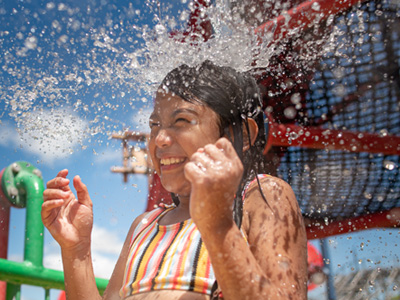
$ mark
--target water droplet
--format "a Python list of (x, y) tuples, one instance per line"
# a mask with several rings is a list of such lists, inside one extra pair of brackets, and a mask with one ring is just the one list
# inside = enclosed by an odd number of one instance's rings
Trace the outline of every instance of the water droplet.
[(332, 89), (332, 93), (339, 97), (341, 97), (345, 96), (347, 91), (345, 86), (341, 84), (340, 84), (336, 86)]
[(32, 36), (28, 37), (25, 41), (25, 47), (30, 50), (34, 50), (37, 46), (37, 42), (38, 42), (37, 38), (35, 36)]
[(68, 40), (68, 36), (66, 35), (61, 35), (58, 39), (58, 41), (57, 39), (58, 44), (65, 44)]
[(58, 10), (61, 11), (63, 11), (67, 9), (67, 7), (64, 3), (60, 3), (58, 6)]
[(52, 2), (50, 2), (46, 4), (46, 8), (49, 10), (54, 9), (55, 8), (55, 4)]
[(384, 160), (383, 163), (384, 168), (389, 170), (393, 170), (396, 166), (397, 165), (393, 162), (389, 160)]
[(388, 131), (385, 129), (383, 129), (379, 131), (379, 135), (380, 137), (384, 137), (388, 135)]
[(60, 23), (56, 20), (55, 19), (52, 23), (52, 27), (55, 29), (61, 29), (61, 27)]
[(298, 136), (297, 132), (290, 132), (289, 137), (291, 140), (297, 139), (298, 137)]
[(291, 97), (291, 102), (294, 104), (299, 104), (301, 100), (301, 98), (300, 93), (294, 93)]
[(312, 10), (316, 11), (320, 11), (320, 7), (321, 8), (319, 3), (317, 2), (315, 2), (313, 3), (311, 9), (312, 7)]
[(155, 27), (155, 29), (156, 33), (160, 35), (164, 33), (166, 30), (166, 28), (161, 24), (157, 24)]
[(345, 75), (344, 70), (344, 68), (339, 68), (341, 67), (337, 68), (336, 68), (332, 70), (332, 72), (335, 78), (339, 79), (343, 77)]
[(378, 195), (377, 197), (377, 201), (382, 202), (384, 201), (385, 197), (384, 195)]
[(285, 108), (284, 113), (285, 117), (289, 119), (294, 119), (296, 116), (297, 112), (295, 108), (291, 106), (292, 107), (289, 107)]
[(364, 192), (364, 196), (365, 198), (370, 200), (371, 198), (372, 200), (372, 194), (368, 192)]

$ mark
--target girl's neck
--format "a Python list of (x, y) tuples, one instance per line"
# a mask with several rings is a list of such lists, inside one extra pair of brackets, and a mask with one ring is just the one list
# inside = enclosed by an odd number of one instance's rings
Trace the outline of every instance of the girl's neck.
[(182, 222), (191, 218), (189, 210), (189, 206), (184, 203), (181, 202), (177, 207), (169, 211), (159, 220), (159, 224), (162, 225), (169, 225), (176, 224)]

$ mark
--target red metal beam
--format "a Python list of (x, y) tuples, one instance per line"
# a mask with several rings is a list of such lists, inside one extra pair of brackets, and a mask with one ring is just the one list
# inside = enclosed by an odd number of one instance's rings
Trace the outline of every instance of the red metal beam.
[(374, 228), (398, 228), (400, 225), (400, 208), (394, 208), (390, 210), (363, 216), (352, 218), (347, 219), (340, 221), (336, 221), (328, 224), (320, 223), (314, 223), (306, 226), (307, 237), (309, 240), (314, 239), (318, 239), (341, 234)]
[[(0, 246), (0, 258), (7, 259), (8, 253), (9, 228), (10, 210), (11, 205), (4, 194), (2, 188), (2, 177), (4, 172), (4, 168), (0, 173)], [(7, 283), (4, 281), (0, 281), (0, 300), (6, 300), (6, 295)]]
[(314, 0), (310, 1), (305, 1), (297, 6), (289, 10), (284, 14), (282, 14), (276, 18), (265, 23), (254, 30), (256, 34), (261, 37), (268, 33), (274, 33), (270, 38), (271, 42), (279, 40), (286, 37), (291, 31), (294, 32), (299, 33), (310, 28), (315, 24), (327, 19), (329, 16), (336, 15), (350, 8), (355, 5), (367, 1), (365, 0)]
[(302, 127), (298, 125), (290, 124), (277, 124), (270, 121), (268, 143), (264, 152), (266, 153), (271, 146), (276, 146), (291, 147), (292, 146), (316, 149), (322, 149), (337, 150), (355, 152), (379, 153), (387, 155), (400, 155), (400, 137), (388, 135), (384, 136), (365, 132), (358, 132), (338, 130), (325, 129), (318, 127)]

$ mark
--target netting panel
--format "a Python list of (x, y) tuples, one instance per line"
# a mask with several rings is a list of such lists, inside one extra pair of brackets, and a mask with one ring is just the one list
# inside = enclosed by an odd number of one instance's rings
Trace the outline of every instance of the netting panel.
[[(323, 57), (310, 83), (310, 88), (305, 98), (307, 122), (311, 126), (317, 126), (327, 129), (349, 130), (361, 134), (365, 132), (374, 133), (382, 136), (393, 135), (400, 136), (400, 83), (399, 68), (400, 46), (400, 12), (399, 5), (389, 1), (377, 1), (365, 3), (336, 18), (335, 27), (340, 33), (335, 41), (334, 49)], [(290, 183), (296, 194), (304, 215), (313, 218), (342, 219), (400, 206), (400, 191), (399, 156), (388, 156), (376, 154), (339, 151), (318, 150), (290, 147), (285, 150), (278, 169), (278, 175)]]

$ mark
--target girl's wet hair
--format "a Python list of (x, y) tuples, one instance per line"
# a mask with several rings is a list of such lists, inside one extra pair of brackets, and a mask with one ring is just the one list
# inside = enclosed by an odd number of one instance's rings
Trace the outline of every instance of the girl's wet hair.
[[(209, 61), (204, 61), (201, 65), (194, 67), (190, 67), (186, 65), (182, 65), (170, 72), (165, 78), (160, 86), (165, 92), (174, 94), (186, 101), (205, 104), (217, 113), (219, 117), (220, 134), (228, 136), (232, 142), (234, 147), (244, 166), (244, 173), (240, 185), (236, 194), (236, 198), (234, 204), (234, 218), (236, 223), (240, 228), (242, 217), (242, 193), (246, 184), (258, 174), (263, 173), (264, 167), (264, 159), (263, 150), (266, 144), (266, 140), (264, 122), (264, 116), (258, 87), (254, 79), (249, 75), (244, 73), (240, 73), (229, 67), (220, 67)], [(248, 118), (254, 119), (258, 127), (258, 134), (255, 142), (247, 151), (243, 152), (243, 125), (249, 133)], [(233, 133), (233, 137), (230, 137), (229, 127)], [(174, 196), (174, 202), (179, 201)], [(250, 136), (248, 136), (250, 145)]]

